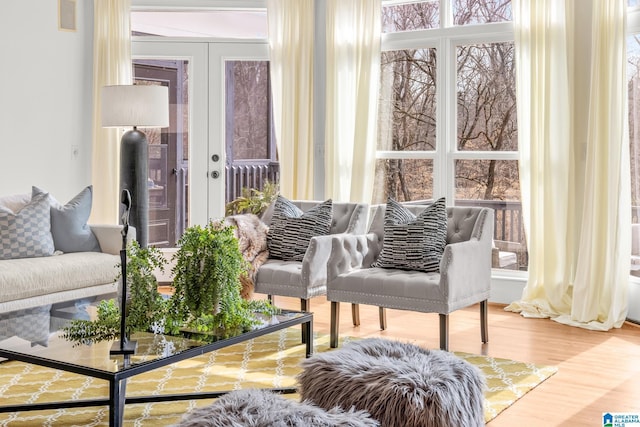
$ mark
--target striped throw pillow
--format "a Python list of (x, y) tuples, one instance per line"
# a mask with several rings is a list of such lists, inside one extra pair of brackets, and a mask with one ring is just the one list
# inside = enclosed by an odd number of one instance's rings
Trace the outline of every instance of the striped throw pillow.
[(440, 198), (416, 216), (404, 206), (389, 197), (385, 211), (383, 245), (381, 252), (372, 267), (391, 268), (429, 272), (438, 272), (441, 258), (446, 245), (447, 225), (447, 215), (445, 198)]
[(267, 242), (270, 258), (295, 261), (302, 261), (312, 237), (330, 234), (332, 219), (332, 200), (330, 199), (304, 212), (283, 196), (278, 196), (275, 202), (271, 223), (267, 236)]

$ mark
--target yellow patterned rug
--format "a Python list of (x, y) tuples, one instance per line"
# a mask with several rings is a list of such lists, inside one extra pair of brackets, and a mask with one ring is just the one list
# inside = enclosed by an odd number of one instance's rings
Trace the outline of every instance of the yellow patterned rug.
[[(127, 385), (127, 396), (184, 393), (198, 391), (232, 390), (243, 388), (265, 388), (294, 386), (299, 362), (304, 356), (304, 346), (300, 344), (300, 330), (288, 329), (135, 377)], [(0, 362), (0, 405), (5, 405), (96, 398), (104, 398), (109, 390), (105, 381), (17, 362)], [(485, 406), (485, 418), (488, 422), (529, 391), (555, 373), (557, 368), (463, 353), (455, 353), (460, 357), (479, 367), (486, 376), (488, 385)], [(0, 414), (0, 426), (108, 426), (108, 411), (106, 407), (98, 407)], [(125, 426), (163, 426), (177, 423), (184, 413), (197, 406), (209, 404), (212, 400), (195, 400), (127, 405), (125, 412)], [(328, 336), (317, 335), (315, 341), (315, 352), (329, 351)], [(294, 399), (298, 395), (287, 395)]]

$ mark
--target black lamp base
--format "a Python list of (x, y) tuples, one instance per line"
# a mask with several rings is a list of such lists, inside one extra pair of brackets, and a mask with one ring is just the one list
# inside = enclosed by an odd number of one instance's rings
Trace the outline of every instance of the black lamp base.
[(122, 346), (120, 341), (115, 341), (112, 346), (110, 353), (112, 355), (127, 355), (134, 354), (137, 349), (137, 341), (125, 341)]
[(124, 133), (121, 140), (120, 165), (120, 191), (127, 189), (130, 193), (132, 202), (130, 212), (130, 225), (136, 228), (136, 239), (142, 248), (146, 248), (148, 244), (149, 201), (148, 178), (148, 145), (146, 135), (135, 128)]

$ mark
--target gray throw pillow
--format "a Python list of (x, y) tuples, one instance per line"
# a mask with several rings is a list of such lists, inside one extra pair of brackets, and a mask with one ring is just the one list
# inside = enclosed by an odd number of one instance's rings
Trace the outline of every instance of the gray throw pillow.
[[(65, 205), (60, 204), (56, 199), (49, 195), (50, 204), (51, 232), (56, 250), (66, 253), (79, 252), (100, 252), (101, 248), (97, 239), (88, 225), (87, 222), (91, 212), (92, 204), (92, 186), (88, 186)], [(32, 189), (32, 197), (46, 192), (34, 186)]]
[(285, 197), (278, 196), (275, 202), (269, 230), (267, 234), (267, 242), (270, 258), (295, 261), (302, 261), (312, 237), (329, 234), (332, 222), (332, 200), (330, 199), (313, 207), (306, 212), (301, 210)]
[(404, 206), (390, 198), (387, 203), (385, 211), (383, 245), (382, 250), (372, 267), (391, 268), (429, 272), (438, 272), (440, 261), (446, 245), (447, 225), (447, 215), (445, 198), (440, 198), (416, 216)]
[(44, 193), (32, 198), (22, 209), (15, 213), (7, 208), (0, 208), (0, 260), (22, 258), (28, 258), (53, 255), (54, 245), (50, 227), (50, 207), (48, 194)]

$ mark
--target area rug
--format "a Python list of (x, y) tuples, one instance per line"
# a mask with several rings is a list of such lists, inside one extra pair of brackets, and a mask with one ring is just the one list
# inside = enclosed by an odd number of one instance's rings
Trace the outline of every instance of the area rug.
[[(295, 386), (295, 376), (299, 372), (298, 363), (304, 356), (305, 347), (300, 344), (300, 330), (288, 329), (135, 377), (127, 385), (127, 396), (182, 393), (202, 391), (232, 390), (248, 388), (266, 388)], [(107, 395), (108, 387), (105, 381), (17, 362), (0, 362), (0, 401), (2, 405), (68, 400), (99, 398)], [(524, 395), (556, 372), (556, 367), (538, 365), (463, 353), (455, 353), (461, 357), (479, 367), (486, 376), (488, 385), (485, 404), (485, 418), (488, 422)], [(108, 426), (108, 407), (96, 407), (0, 414), (0, 426)], [(178, 423), (183, 414), (197, 406), (209, 404), (210, 400), (166, 402), (127, 405), (124, 416), (126, 426), (163, 426)], [(316, 352), (329, 351), (329, 336), (316, 334), (314, 342)], [(295, 394), (287, 397), (297, 398)]]

